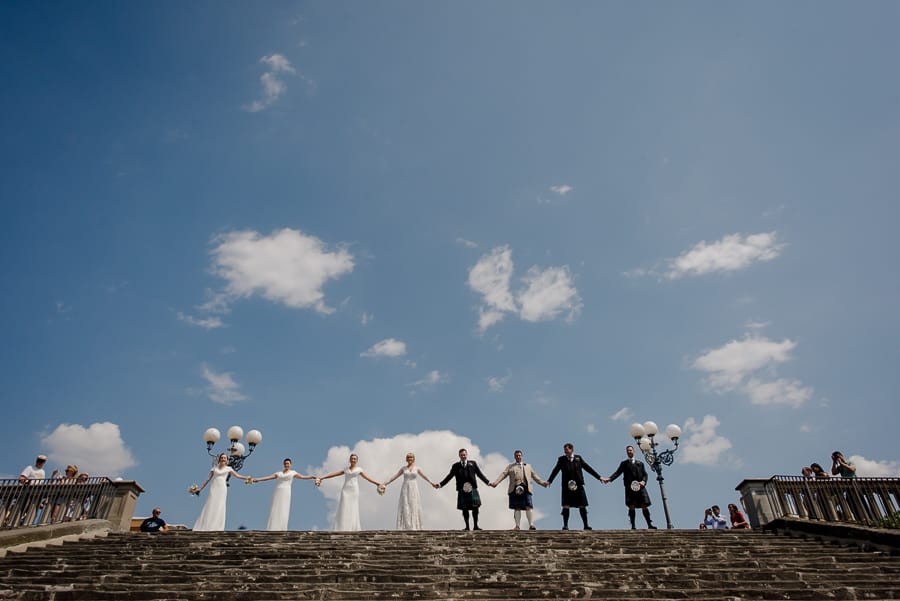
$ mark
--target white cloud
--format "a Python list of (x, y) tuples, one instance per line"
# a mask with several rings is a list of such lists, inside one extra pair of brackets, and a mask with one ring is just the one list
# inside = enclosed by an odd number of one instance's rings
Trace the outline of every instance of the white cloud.
[(509, 381), (512, 375), (508, 374), (502, 377), (493, 376), (486, 379), (489, 390), (496, 393), (502, 392), (505, 388), (506, 385)]
[(691, 463), (710, 466), (718, 464), (723, 458), (723, 454), (732, 447), (732, 443), (726, 438), (716, 433), (716, 429), (721, 425), (716, 416), (706, 415), (701, 422), (697, 422), (692, 418), (688, 418), (684, 425), (679, 448), (679, 460), (683, 463)]
[(473, 249), (478, 247), (478, 244), (475, 242), (461, 237), (457, 237), (456, 242), (464, 247)]
[(367, 312), (363, 312), (360, 319), (362, 325), (366, 325), (371, 321), (374, 319), (374, 315)]
[(643, 277), (647, 276), (662, 277), (672, 280), (684, 277), (699, 276), (715, 273), (723, 273), (743, 270), (758, 262), (766, 262), (777, 258), (787, 245), (778, 241), (776, 232), (743, 235), (737, 233), (724, 236), (721, 240), (709, 243), (703, 240), (677, 257), (664, 260), (665, 267), (637, 268), (625, 272), (625, 277)]
[(772, 381), (762, 381), (756, 378), (750, 378), (742, 389), (750, 397), (752, 404), (763, 405), (779, 404), (799, 407), (811, 398), (814, 392), (811, 387), (803, 386), (799, 380), (791, 380), (782, 378)]
[(434, 388), (436, 385), (449, 382), (449, 376), (440, 372), (439, 370), (432, 370), (421, 379), (409, 384), (414, 390), (413, 393), (419, 390)]
[(796, 342), (786, 339), (780, 342), (772, 341), (767, 338), (753, 335), (740, 340), (732, 340), (721, 347), (705, 353), (692, 362), (692, 368), (705, 372), (704, 384), (717, 393), (736, 391), (746, 394), (754, 405), (783, 405), (798, 407), (811, 398), (814, 392), (813, 388), (803, 385), (800, 380), (780, 378), (772, 380), (750, 375), (758, 372), (773, 373), (778, 365), (786, 363), (792, 359), (791, 353), (796, 346)]
[(566, 267), (552, 267), (542, 271), (536, 267), (531, 267), (523, 280), (527, 287), (518, 296), (518, 301), (520, 305), (520, 317), (525, 320), (533, 322), (553, 319), (563, 313), (567, 314), (566, 321), (572, 321), (579, 315), (583, 305), (573, 282), (571, 275)]
[(587, 423), (585, 426), (586, 433), (587, 432), (592, 434), (597, 432), (597, 427), (592, 423)]
[(239, 386), (234, 380), (230, 372), (217, 373), (211, 370), (205, 363), (202, 367), (203, 371), (202, 375), (208, 384), (206, 391), (209, 398), (214, 401), (226, 405), (230, 405), (239, 401), (247, 400), (249, 398), (241, 392)]
[(630, 420), (633, 414), (627, 407), (623, 407), (616, 412), (609, 418), (614, 421), (626, 421)]
[(61, 424), (51, 433), (42, 437), (41, 442), (51, 462), (61, 465), (72, 463), (78, 465), (80, 471), (95, 476), (105, 476), (114, 477), (119, 476), (127, 469), (136, 465), (130, 449), (125, 445), (118, 425), (110, 422), (93, 423), (87, 428), (78, 424)]
[(711, 273), (735, 271), (745, 269), (755, 262), (763, 262), (772, 260), (780, 255), (786, 244), (777, 242), (777, 232), (771, 232), (742, 236), (738, 234), (725, 235), (721, 240), (708, 244), (703, 240), (676, 258), (668, 260), (669, 268), (665, 275), (669, 280), (689, 276), (698, 276)]
[(219, 307), (231, 300), (259, 294), (270, 301), (280, 303), (292, 308), (311, 308), (326, 315), (335, 311), (324, 303), (323, 285), (353, 271), (354, 265), (353, 257), (344, 247), (330, 252), (320, 239), (297, 230), (285, 228), (266, 236), (254, 231), (238, 231), (225, 234), (215, 239), (216, 246), (212, 250), (213, 263), (211, 271), (228, 282), (222, 295), (213, 296), (211, 308)]
[(500, 311), (516, 312), (516, 306), (509, 285), (513, 270), (511, 250), (508, 246), (496, 247), (488, 254), (482, 256), (469, 272), (468, 283), (471, 288), (482, 295), (485, 305), (495, 312)]
[(272, 104), (286, 91), (287, 87), (284, 81), (278, 77), (278, 74), (284, 73), (295, 74), (295, 70), (291, 65), (287, 58), (279, 54), (273, 54), (269, 56), (263, 56), (259, 61), (267, 66), (268, 70), (260, 76), (260, 80), (262, 88), (263, 96), (262, 100), (257, 100), (243, 107), (247, 112), (258, 112), (267, 108)]
[(366, 351), (360, 354), (363, 357), (398, 357), (406, 355), (406, 343), (392, 338), (387, 338), (375, 344)]
[(536, 266), (531, 267), (522, 279), (523, 287), (515, 294), (509, 289), (513, 271), (512, 250), (507, 246), (495, 247), (490, 253), (483, 255), (469, 271), (468, 284), (472, 290), (482, 295), (483, 306), (479, 307), (478, 329), (482, 334), (491, 326), (503, 320), (506, 314), (515, 314), (521, 319), (532, 322), (552, 320), (566, 313), (566, 321), (572, 321), (579, 315), (583, 305), (567, 266), (542, 269)]
[(560, 196), (564, 196), (574, 189), (573, 187), (565, 184), (560, 185), (552, 186), (549, 189)]
[(871, 460), (859, 455), (851, 455), (849, 459), (857, 468), (857, 476), (864, 477), (900, 477), (900, 462), (887, 460)]
[[(367, 475), (378, 481), (386, 481), (405, 465), (404, 456), (410, 451), (416, 454), (416, 463), (432, 481), (440, 481), (449, 471), (451, 465), (458, 460), (458, 449), (466, 448), (470, 459), (477, 461), (488, 480), (494, 480), (512, 460), (498, 452), (485, 453), (470, 439), (450, 431), (426, 431), (416, 434), (400, 434), (393, 437), (359, 441), (352, 446), (337, 446), (329, 448), (323, 465), (308, 468), (313, 473), (321, 474), (346, 469), (351, 451), (359, 455), (359, 464)], [(459, 530), (463, 525), (460, 511), (456, 510), (456, 494), (453, 481), (436, 491), (421, 479), (418, 484), (420, 490), (424, 528), (439, 530)], [(363, 481), (360, 485), (360, 514), (363, 530), (395, 530), (399, 493), (402, 483), (402, 476), (389, 486), (384, 497), (378, 497), (375, 487)], [(480, 512), (480, 526), (486, 529), (510, 529), (513, 525), (512, 512), (508, 508), (505, 484), (492, 489), (480, 482), (478, 489), (483, 502)], [(329, 507), (329, 519), (333, 518), (343, 481), (342, 477), (325, 480), (318, 490), (325, 498)], [(557, 498), (559, 494), (536, 486), (535, 495), (547, 494)], [(535, 509), (535, 517), (539, 520), (547, 517)], [(525, 462), (531, 462), (525, 448)], [(327, 529), (331, 524), (320, 524), (320, 528)], [(545, 479), (550, 474), (538, 472)]]
[(201, 327), (207, 329), (216, 329), (224, 326), (224, 322), (219, 317), (215, 316), (204, 318), (196, 318), (179, 311), (176, 314), (179, 320), (194, 326)]
[(745, 329), (758, 330), (763, 329), (769, 326), (771, 322), (765, 322), (749, 321), (744, 324)]

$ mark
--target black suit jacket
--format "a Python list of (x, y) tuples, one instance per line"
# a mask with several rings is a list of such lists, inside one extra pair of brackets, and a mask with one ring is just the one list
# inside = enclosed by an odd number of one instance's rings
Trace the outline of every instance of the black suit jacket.
[(564, 487), (569, 480), (574, 480), (581, 486), (585, 485), (583, 471), (586, 471), (599, 480), (601, 477), (580, 455), (574, 454), (571, 462), (566, 455), (560, 456), (547, 481), (552, 483), (556, 475), (561, 472), (563, 476)]
[(633, 481), (640, 481), (647, 482), (647, 472), (643, 462), (636, 460), (633, 464), (629, 458), (621, 462), (615, 472), (609, 478), (610, 482), (614, 480), (620, 475), (623, 475), (624, 484), (627, 489)]
[(463, 485), (467, 482), (471, 484), (473, 488), (477, 488), (477, 482), (476, 478), (481, 479), (485, 484), (489, 484), (489, 481), (481, 471), (476, 462), (468, 460), (465, 469), (460, 461), (452, 465), (450, 471), (447, 475), (440, 483), (441, 488), (453, 478), (456, 478), (456, 491), (462, 491)]

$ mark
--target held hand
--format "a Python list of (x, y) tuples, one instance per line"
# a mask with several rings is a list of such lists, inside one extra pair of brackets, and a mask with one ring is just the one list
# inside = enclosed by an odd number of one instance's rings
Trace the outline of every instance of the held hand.
[(489, 483), (489, 486), (493, 488), (497, 487), (496, 486), (496, 483)]
[(441, 487), (440, 484), (436, 483), (434, 483), (433, 486), (435, 489), (439, 489)]

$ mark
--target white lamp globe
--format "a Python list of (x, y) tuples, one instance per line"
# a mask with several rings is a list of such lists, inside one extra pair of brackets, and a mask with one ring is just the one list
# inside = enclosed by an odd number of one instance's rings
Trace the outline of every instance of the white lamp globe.
[(666, 435), (669, 439), (674, 441), (680, 437), (682, 433), (681, 429), (678, 425), (674, 424), (669, 424), (666, 428)]
[(651, 447), (651, 442), (649, 438), (648, 437), (644, 437), (640, 439), (638, 444), (642, 451), (649, 451)]
[(658, 432), (658, 427), (656, 423), (652, 421), (648, 421), (643, 424), (645, 431), (646, 436), (655, 436)]
[(243, 429), (239, 426), (231, 426), (228, 431), (228, 439), (231, 441), (236, 441), (240, 440), (243, 436)]
[(645, 435), (645, 431), (644, 426), (639, 423), (633, 423), (630, 427), (630, 434), (632, 438), (639, 439)]
[(230, 450), (232, 456), (244, 456), (245, 448), (243, 444), (238, 442), (234, 444)]
[(220, 438), (220, 432), (215, 428), (210, 428), (205, 431), (203, 437), (205, 442), (208, 443), (214, 444), (218, 442)]
[(248, 432), (246, 436), (247, 441), (252, 447), (260, 443), (262, 439), (262, 435), (259, 430), (253, 429)]

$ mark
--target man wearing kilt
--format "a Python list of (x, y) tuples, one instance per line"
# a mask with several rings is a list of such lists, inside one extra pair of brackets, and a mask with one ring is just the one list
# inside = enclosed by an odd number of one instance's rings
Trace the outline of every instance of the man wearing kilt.
[(628, 508), (628, 513), (631, 529), (635, 529), (635, 507), (641, 507), (648, 529), (657, 529), (651, 522), (649, 507), (651, 503), (646, 487), (647, 474), (644, 463), (634, 458), (634, 447), (630, 445), (626, 447), (627, 459), (622, 461), (615, 472), (607, 478), (601, 479), (605, 484), (616, 479), (619, 475), (623, 475), (623, 480), (625, 487), (625, 503)]
[(476, 462), (467, 459), (467, 449), (459, 449), (459, 456), (460, 461), (452, 465), (449, 473), (441, 482), (434, 485), (436, 489), (442, 487), (455, 477), (457, 496), (457, 507), (462, 513), (465, 524), (465, 530), (469, 530), (469, 515), (471, 510), (474, 525), (473, 530), (482, 530), (478, 525), (479, 509), (481, 502), (478, 492), (476, 478), (480, 479), (486, 484), (491, 484), (481, 471)]
[(558, 473), (562, 473), (561, 502), (562, 506), (563, 530), (568, 530), (570, 507), (578, 507), (584, 530), (593, 530), (588, 524), (587, 513), (588, 500), (586, 496), (583, 471), (586, 471), (600, 481), (602, 477), (579, 455), (574, 454), (574, 445), (566, 442), (563, 447), (564, 455), (559, 457), (548, 479), (548, 484), (552, 483)]
[(531, 479), (545, 487), (549, 486), (548, 482), (542, 480), (534, 471), (531, 465), (524, 463), (522, 450), (515, 450), (514, 455), (516, 462), (508, 465), (504, 470), (489, 486), (495, 487), (506, 478), (509, 478), (508, 494), (509, 500), (509, 508), (514, 510), (514, 519), (515, 525), (514, 530), (520, 530), (521, 512), (525, 511), (530, 530), (535, 530), (533, 518), (533, 505)]

